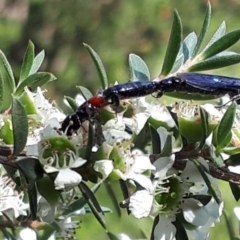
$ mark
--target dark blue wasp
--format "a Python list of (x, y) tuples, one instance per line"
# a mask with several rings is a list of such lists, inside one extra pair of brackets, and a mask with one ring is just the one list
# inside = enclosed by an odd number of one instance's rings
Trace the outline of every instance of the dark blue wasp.
[(240, 79), (236, 78), (221, 76), (205, 74), (191, 73), (180, 73), (175, 76), (164, 79), (161, 81), (161, 85), (162, 91), (158, 93), (157, 97), (161, 97), (165, 93), (178, 92), (182, 92), (190, 95), (194, 99), (194, 93), (201, 95), (203, 95), (203, 100), (206, 95), (216, 98), (223, 96), (227, 94), (232, 98), (238, 96), (240, 93)]
[(203, 101), (206, 95), (215, 98), (228, 94), (234, 100), (239, 99), (238, 95), (240, 94), (240, 79), (222, 76), (193, 73), (181, 73), (158, 81), (138, 81), (119, 84), (108, 88), (100, 92), (79, 106), (76, 112), (70, 115), (63, 121), (61, 129), (63, 131), (67, 130), (67, 136), (78, 130), (84, 121), (90, 120), (96, 116), (99, 110), (111, 104), (119, 107), (120, 100), (140, 97), (151, 94), (155, 97), (159, 98), (166, 93), (179, 92), (185, 93), (184, 94), (185, 99), (189, 95), (188, 99), (191, 98), (194, 100), (195, 94), (203, 96)]

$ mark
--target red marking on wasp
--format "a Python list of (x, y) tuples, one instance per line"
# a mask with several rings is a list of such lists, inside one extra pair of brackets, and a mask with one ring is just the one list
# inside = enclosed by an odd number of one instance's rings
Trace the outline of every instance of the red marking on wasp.
[(96, 107), (94, 108), (100, 109), (107, 106), (108, 104), (109, 106), (109, 104), (106, 98), (105, 99), (103, 95), (97, 95), (95, 96), (94, 96), (89, 99), (88, 99), (86, 103), (91, 104), (89, 105)]

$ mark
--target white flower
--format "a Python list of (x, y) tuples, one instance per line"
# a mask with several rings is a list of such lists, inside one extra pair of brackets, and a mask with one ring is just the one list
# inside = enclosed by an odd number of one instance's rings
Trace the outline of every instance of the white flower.
[(41, 132), (41, 141), (38, 145), (38, 153), (40, 162), (43, 166), (43, 168), (47, 173), (58, 172), (57, 176), (54, 182), (55, 186), (55, 189), (62, 189), (66, 187), (73, 187), (79, 184), (82, 179), (81, 175), (71, 169), (82, 167), (81, 166), (83, 165), (88, 161), (79, 156), (79, 150), (81, 147), (80, 145), (76, 145), (72, 142), (65, 136), (59, 136), (50, 126), (46, 128)]
[(37, 240), (37, 235), (35, 231), (30, 228), (25, 228), (21, 230), (19, 234), (19, 235), (21, 239), (22, 240)]
[[(153, 166), (149, 167), (157, 179), (152, 182), (150, 179), (143, 175), (133, 174), (130, 172), (127, 176), (134, 180), (145, 189), (140, 189), (131, 195), (130, 199), (129, 208), (133, 216), (137, 218), (141, 218), (146, 217), (150, 215), (150, 213), (154, 215), (156, 210), (158, 214), (159, 208), (157, 205), (157, 210), (153, 209), (154, 199), (155, 194), (165, 193), (168, 189), (161, 186), (163, 181), (167, 178), (166, 175), (167, 171), (171, 168), (175, 158), (167, 158), (161, 158), (156, 161)], [(137, 163), (135, 169), (131, 171), (139, 172), (137, 169), (141, 169), (141, 161), (143, 165), (144, 161), (140, 160), (142, 159), (138, 159)], [(156, 202), (155, 205), (156, 207)]]
[(145, 124), (150, 116), (150, 110), (149, 112), (150, 104), (146, 101), (145, 97), (139, 97), (141, 98), (131, 99), (131, 100), (133, 111), (133, 118), (131, 118), (132, 122), (132, 124), (131, 125), (130, 123), (130, 119), (124, 118), (124, 122), (129, 125), (131, 126), (132, 125), (135, 133), (138, 135), (145, 125)]
[(122, 155), (123, 154), (122, 158), (124, 162), (124, 169), (120, 169), (114, 168), (113, 162), (110, 160), (104, 160), (96, 161), (94, 167), (95, 170), (99, 172), (103, 175), (103, 179), (106, 179), (113, 171), (113, 169), (117, 175), (122, 179), (126, 181), (128, 179), (132, 180), (140, 185), (149, 191), (153, 191), (152, 183), (148, 176), (144, 175), (143, 173), (149, 170), (154, 170), (155, 168), (150, 162), (150, 160), (148, 156), (144, 155), (131, 155), (131, 153), (125, 149), (124, 155), (121, 151)]
[(59, 122), (61, 122), (65, 119), (65, 115), (58, 110), (54, 105), (54, 104), (49, 102), (43, 95), (44, 91), (42, 91), (38, 86), (36, 93), (32, 92), (30, 92), (26, 87), (25, 90), (26, 92), (32, 101), (37, 110), (38, 114), (37, 116), (30, 116), (34, 121), (38, 122), (38, 127), (36, 128), (31, 128), (30, 126), (30, 129), (26, 145), (31, 147), (33, 145), (37, 144), (40, 140), (40, 135), (42, 131), (45, 127), (51, 126), (52, 129), (57, 128), (61, 127), (60, 126)]
[(240, 207), (235, 207), (233, 211), (234, 211), (234, 213), (240, 222)]
[(152, 207), (153, 201), (153, 195), (148, 192), (150, 191), (143, 189), (137, 191), (131, 195), (129, 205), (129, 209), (134, 217), (139, 219), (144, 217), (148, 217), (150, 213)]
[[(194, 198), (190, 198), (184, 199), (181, 203), (180, 207), (182, 210), (185, 220), (195, 226), (197, 228), (192, 231), (188, 230), (188, 234), (194, 239), (207, 239), (209, 232), (209, 228), (214, 226), (215, 222), (219, 222), (222, 213), (223, 207), (223, 201), (219, 205), (210, 194), (208, 196), (208, 188), (205, 182), (196, 167), (191, 161), (187, 161), (187, 165), (180, 176), (186, 191), (188, 190), (190, 194), (197, 195), (205, 195), (211, 198), (209, 202), (205, 205), (198, 200)], [(209, 180), (214, 188), (215, 192), (220, 199), (220, 192), (217, 186), (216, 181), (214, 178), (207, 174)], [(208, 166), (205, 160), (199, 157), (198, 160), (207, 170)]]
[(101, 173), (102, 174), (102, 178), (105, 179), (108, 177), (113, 170), (114, 169), (113, 162), (110, 160), (98, 160), (100, 161), (96, 161), (94, 165), (94, 170)]
[(40, 113), (41, 113), (43, 123), (49, 119), (53, 118), (57, 118), (57, 120), (61, 122), (65, 117), (66, 116), (62, 113), (51, 103), (43, 96), (44, 91), (42, 91), (40, 87), (38, 87), (36, 93), (30, 93), (32, 94), (35, 105)]
[[(207, 239), (209, 235), (209, 228), (215, 226), (215, 222), (219, 222), (220, 220), (220, 216), (222, 215), (223, 207), (223, 201), (220, 205), (216, 203), (214, 199), (212, 198), (210, 202), (205, 206), (204, 205), (204, 210), (208, 215), (209, 216), (205, 217), (206, 222), (203, 222), (200, 227), (199, 225), (196, 229), (191, 230), (187, 230), (188, 235), (191, 236), (192, 239), (197, 240)], [(202, 214), (200, 214), (196, 213), (195, 223), (198, 224), (201, 222), (202, 222), (201, 217)]]
[(139, 97), (141, 98), (136, 98), (128, 100), (126, 102), (131, 104), (131, 108), (133, 112), (133, 116), (131, 118), (123, 117), (123, 115), (125, 111), (122, 112), (117, 114), (117, 118), (109, 120), (103, 127), (104, 130), (110, 126), (110, 123), (112, 123), (112, 128), (115, 129), (124, 131), (126, 127), (126, 126), (130, 127), (131, 131), (136, 134), (139, 134), (145, 125), (145, 124), (150, 116), (150, 113), (148, 109), (151, 105), (145, 101), (145, 97)]
[[(1, 172), (0, 181), (0, 215), (3, 215), (4, 210), (5, 211), (9, 211), (9, 209), (12, 209), (14, 213), (15, 218), (19, 217), (19, 215), (23, 215), (26, 216), (27, 214), (27, 210), (29, 209), (29, 205), (24, 203), (23, 200), (24, 196), (23, 192), (18, 193), (15, 189), (15, 183), (14, 185), (11, 181), (8, 177), (4, 177), (2, 173)], [(12, 183), (10, 184), (9, 184), (10, 182)]]
[(124, 144), (125, 146), (130, 144), (131, 135), (124, 131), (125, 127), (122, 121), (110, 120), (103, 126), (102, 131), (103, 129), (103, 134), (105, 139), (105, 143), (111, 146), (115, 146), (120, 144)]
[(157, 120), (165, 123), (170, 127), (174, 127), (175, 125), (175, 123), (173, 119), (170, 114), (165, 105), (161, 104), (158, 103), (160, 102), (152, 102), (152, 103), (149, 108), (149, 111), (151, 115), (151, 117)]
[(59, 165), (59, 158), (57, 154), (55, 154), (52, 158), (48, 158), (46, 159), (40, 158), (40, 161), (43, 165), (44, 170), (48, 173), (57, 172), (58, 172), (58, 174), (54, 182), (56, 190), (63, 189), (70, 186), (72, 187), (77, 185), (81, 182), (82, 178), (81, 175), (71, 169), (72, 168), (77, 168), (81, 166), (86, 163), (87, 160), (84, 159), (80, 157), (77, 157), (73, 152), (69, 152), (68, 156), (67, 154), (66, 154), (63, 160), (63, 165)]
[(161, 214), (160, 213), (159, 218), (157, 225), (155, 226), (154, 233), (154, 240), (175, 240), (176, 229), (174, 225), (171, 223), (175, 221), (175, 219), (176, 219), (174, 215)]
[(71, 217), (63, 217), (58, 219), (57, 224), (59, 228), (59, 230), (54, 234), (57, 239), (59, 238), (68, 239), (77, 240), (76, 236), (75, 238), (76, 231), (80, 226), (80, 221), (73, 221)]
[(148, 155), (136, 155), (131, 157), (133, 158), (132, 159), (128, 158), (128, 163), (132, 163), (129, 166), (128, 171), (122, 174), (122, 179), (126, 180), (129, 179), (130, 179), (136, 182), (140, 185), (145, 189), (152, 193), (153, 189), (153, 186), (151, 181), (149, 177), (143, 174), (145, 172), (149, 170), (155, 170), (155, 168), (151, 163)]

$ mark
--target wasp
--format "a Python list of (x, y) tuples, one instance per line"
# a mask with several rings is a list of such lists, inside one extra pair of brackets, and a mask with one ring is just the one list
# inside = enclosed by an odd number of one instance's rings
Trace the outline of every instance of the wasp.
[(206, 74), (190, 73), (181, 73), (159, 81), (135, 81), (116, 85), (99, 92), (95, 95), (79, 106), (76, 112), (67, 116), (63, 122), (60, 130), (65, 131), (67, 129), (66, 134), (69, 136), (80, 128), (83, 122), (94, 118), (102, 108), (111, 105), (119, 106), (121, 100), (141, 97), (152, 94), (154, 97), (159, 98), (165, 93), (178, 92), (182, 92), (188, 94), (193, 94), (195, 93), (203, 95), (209, 95), (215, 97), (220, 97), (228, 93), (232, 97), (238, 96), (240, 92), (240, 79), (236, 78)]

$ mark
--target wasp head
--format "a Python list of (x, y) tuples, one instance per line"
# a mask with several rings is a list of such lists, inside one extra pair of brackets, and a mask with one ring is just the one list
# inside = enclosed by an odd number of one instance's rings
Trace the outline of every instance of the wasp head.
[[(75, 113), (73, 114), (71, 114), (66, 117), (62, 123), (60, 130), (61, 131), (66, 132), (67, 137), (68, 136), (71, 136), (73, 132), (75, 132), (80, 128), (81, 124), (81, 122), (78, 115)], [(66, 131), (67, 129), (67, 133)]]

